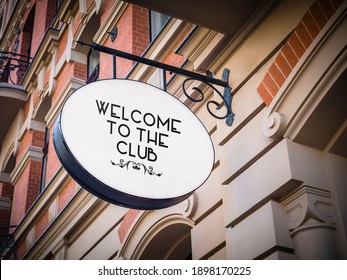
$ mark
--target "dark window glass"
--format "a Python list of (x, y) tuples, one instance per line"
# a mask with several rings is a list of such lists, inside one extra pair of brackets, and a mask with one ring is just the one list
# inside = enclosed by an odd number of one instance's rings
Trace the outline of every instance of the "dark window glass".
[(89, 54), (88, 52), (88, 56), (87, 67), (88, 67), (87, 72), (87, 83), (89, 83), (95, 81), (99, 78), (99, 68), (100, 58), (100, 54), (98, 51), (90, 50)]
[(160, 32), (170, 17), (166, 15), (157, 12), (151, 11), (150, 12), (150, 37), (152, 42)]

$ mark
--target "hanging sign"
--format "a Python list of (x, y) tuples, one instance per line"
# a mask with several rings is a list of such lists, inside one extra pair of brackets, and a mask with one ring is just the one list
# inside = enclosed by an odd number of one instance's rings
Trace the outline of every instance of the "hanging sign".
[(177, 99), (163, 90), (141, 82), (128, 80), (117, 79), (115, 80), (101, 80), (82, 87), (74, 92), (66, 101), (54, 125), (53, 139), (56, 152), (63, 166), (74, 179), (83, 187), (98, 197), (115, 204), (131, 208), (142, 209), (155, 209), (164, 208), (179, 203), (191, 195), (210, 175), (214, 162), (214, 151), (212, 142), (204, 126), (191, 110)]

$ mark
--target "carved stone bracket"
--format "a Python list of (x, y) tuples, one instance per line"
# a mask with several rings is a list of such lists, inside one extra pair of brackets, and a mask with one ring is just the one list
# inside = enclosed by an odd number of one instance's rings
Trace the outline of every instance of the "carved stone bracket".
[(283, 201), (282, 202), (286, 211), (288, 220), (288, 226), (291, 231), (303, 226), (323, 224), (333, 226), (335, 222), (333, 212), (330, 194), (329, 192), (321, 190), (306, 186), (304, 186), (295, 192)]
[(198, 200), (196, 193), (194, 192), (193, 194), (184, 201), (182, 203), (184, 207), (183, 208), (183, 214), (182, 212), (183, 217), (185, 217), (191, 219), (195, 213), (195, 212), (197, 205), (197, 198)]
[(286, 125), (285, 119), (284, 115), (281, 114), (277, 112), (272, 112), (272, 114), (269, 110), (269, 113), (264, 117), (263, 122), (263, 132), (266, 137), (276, 138), (283, 135), (285, 131)]

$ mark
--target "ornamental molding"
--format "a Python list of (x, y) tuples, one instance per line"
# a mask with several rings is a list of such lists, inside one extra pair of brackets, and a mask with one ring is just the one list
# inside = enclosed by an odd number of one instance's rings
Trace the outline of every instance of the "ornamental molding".
[[(322, 95), (321, 88), (327, 85), (334, 74), (342, 69), (346, 64), (346, 40), (343, 32), (347, 26), (346, 13), (345, 8), (346, 4), (345, 2), (322, 29), (295, 66), (278, 92), (271, 102), (265, 113), (263, 121), (263, 134), (267, 137), (275, 138), (285, 136), (290, 138), (291, 131), (295, 130), (295, 126), (302, 118), (300, 117), (311, 109), (324, 95)], [(337, 49), (329, 52), (332, 46)], [(320, 64), (319, 70), (316, 64)]]
[(186, 225), (192, 228), (194, 226), (194, 222), (189, 217), (193, 215), (186, 213), (194, 212), (195, 209), (193, 201), (197, 198), (193, 196), (182, 202), (172, 207), (164, 209), (160, 211), (141, 211), (133, 221), (124, 238), (121, 246), (117, 255), (120, 259), (139, 259), (142, 254), (148, 245), (159, 232), (171, 225), (182, 224)]
[[(55, 48), (57, 48), (58, 42), (65, 28), (64, 29), (65, 24), (60, 29), (48, 28), (46, 33), (35, 56), (32, 61), (23, 79), (22, 83), (23, 87), (29, 89), (34, 86), (32, 81), (35, 81), (41, 70), (45, 67), (48, 69), (47, 65), (51, 64), (51, 76), (54, 68), (52, 67), (55, 63), (54, 59)], [(51, 78), (50, 79), (49, 83), (52, 83)]]
[(330, 227), (333, 227), (335, 223), (330, 192), (314, 188), (307, 186), (303, 186), (281, 202), (284, 207), (288, 220), (288, 226), (290, 231), (309, 226), (310, 227), (318, 226), (324, 224)]

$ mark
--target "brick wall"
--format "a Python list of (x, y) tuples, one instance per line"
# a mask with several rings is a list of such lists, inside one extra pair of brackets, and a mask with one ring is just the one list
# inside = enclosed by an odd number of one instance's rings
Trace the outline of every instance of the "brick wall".
[(42, 162), (40, 161), (33, 161), (33, 159), (30, 163), (30, 168), (28, 181), (27, 186), (27, 192), (26, 205), (25, 212), (29, 209), (38, 196), (40, 192), (41, 170), (42, 172)]
[(28, 149), (29, 146), (35, 146), (40, 147), (42, 148), (44, 144), (44, 132), (39, 131), (30, 129), (25, 131), (20, 143), (19, 151), (16, 157), (16, 162), (20, 162), (25, 153)]
[(45, 30), (51, 25), (54, 19), (56, 12), (56, 10), (57, 0), (46, 0), (47, 2), (47, 7), (45, 21)]
[[(109, 39), (105, 43), (106, 46), (137, 55), (141, 55), (147, 47), (149, 43), (149, 13), (147, 9), (133, 5), (129, 5), (124, 12), (121, 18), (117, 24), (118, 30), (118, 34), (116, 39), (113, 43)], [(113, 75), (113, 64), (112, 57), (111, 55), (100, 53), (100, 79), (111, 78)], [(117, 58), (117, 78), (125, 78), (134, 64), (134, 62), (120, 58)], [(104, 10), (107, 11), (107, 6)], [(104, 19), (101, 16), (101, 21)]]
[(27, 249), (26, 242), (25, 238), (24, 240), (21, 240), (21, 242), (17, 244), (16, 248), (15, 259), (22, 259), (22, 258), (25, 254)]
[(75, 194), (76, 190), (76, 182), (71, 179), (58, 194), (58, 204), (57, 211), (58, 213), (63, 209), (73, 196)]
[(46, 175), (46, 180), (45, 184), (46, 184), (51, 180), (54, 175), (58, 170), (60, 168), (61, 164), (55, 152), (53, 142), (52, 131), (53, 127), (51, 128), (50, 129), (49, 143), (48, 148), (48, 157)]
[[(20, 221), (32, 204), (37, 198), (40, 191), (40, 184), (42, 168), (42, 162), (29, 159), (29, 163), (24, 169), (14, 186), (13, 195), (13, 204), (11, 216), (11, 224), (16, 224)], [(27, 130), (22, 138), (19, 152), (16, 158), (16, 162), (20, 162), (26, 152), (30, 146), (33, 146), (42, 148), (44, 144), (44, 132), (33, 130)]]
[(67, 43), (68, 39), (68, 29), (65, 29), (61, 37), (58, 47), (57, 61), (59, 61), (61, 58), (66, 48)]
[(0, 182), (0, 197), (5, 197), (11, 199), (12, 199), (13, 193), (13, 188), (12, 184), (5, 182)]
[(13, 196), (11, 218), (10, 223), (14, 225), (18, 223), (23, 217), (26, 211), (25, 212), (26, 206), (26, 200), (27, 194), (26, 196), (27, 191), (29, 174), (30, 170), (30, 164), (25, 167), (25, 168), (22, 173), (21, 176), (15, 184), (14, 187), (14, 191)]
[(87, 78), (87, 65), (82, 63), (74, 62), (73, 67), (74, 65), (74, 68), (73, 73), (74, 77), (84, 80), (88, 79)]
[(34, 236), (34, 240), (36, 241), (41, 235), (47, 227), (49, 223), (48, 214), (48, 210), (46, 210), (41, 216), (38, 220), (35, 225)]
[(12, 203), (13, 205), (11, 215), (11, 224), (18, 224), (28, 210), (36, 199), (40, 191), (40, 187), (41, 169), (42, 165), (41, 161), (30, 161), (23, 171), (20, 177), (14, 186), (13, 199)]
[(31, 50), (31, 56), (34, 56), (48, 27), (50, 26), (55, 16), (56, 10), (56, 0), (38, 0), (40, 1), (35, 1), (37, 2), (35, 6), (35, 15), (39, 15), (40, 16), (35, 16), (33, 27), (35, 31), (32, 35)]
[[(1, 226), (0, 233), (0, 244), (2, 244), (6, 241), (7, 237), (6, 235), (9, 233), (9, 228), (5, 228), (10, 225), (10, 208), (2, 208), (1, 206), (0, 211), (0, 228)], [(0, 197), (3, 198), (12, 200), (13, 191), (13, 187), (10, 183), (4, 182), (0, 182)]]
[[(7, 199), (12, 200), (13, 192), (13, 188), (12, 184), (5, 182), (0, 182), (0, 198), (3, 198)], [(5, 208), (0, 208), (0, 227), (8, 227), (10, 224), (10, 217), (11, 211), (10, 213), (10, 208), (7, 208), (3, 207)], [(0, 230), (0, 244), (2, 244), (7, 238), (7, 236), (6, 236), (9, 232), (9, 228), (3, 228), (1, 229)]]
[(10, 210), (8, 209), (0, 209), (0, 228), (1, 226), (0, 233), (0, 245), (4, 243), (7, 239), (7, 235), (9, 234), (9, 229), (4, 227), (10, 226), (9, 225), (10, 217)]
[(135, 5), (133, 5), (132, 8), (133, 9), (132, 18), (132, 53), (136, 55), (141, 55), (143, 52), (147, 47), (149, 43), (149, 10)]
[(343, 0), (319, 0), (314, 2), (308, 11), (290, 35), (286, 43), (284, 44), (272, 65), (270, 66), (269, 70), (263, 79), (257, 90), (259, 94), (262, 98), (266, 105), (269, 105), (273, 99), (277, 94), (289, 75), (300, 59), (324, 26), (341, 4), (342, 4)]
[(122, 222), (118, 230), (118, 234), (121, 242), (122, 242), (132, 224), (141, 211), (142, 210), (129, 209), (124, 217)]

